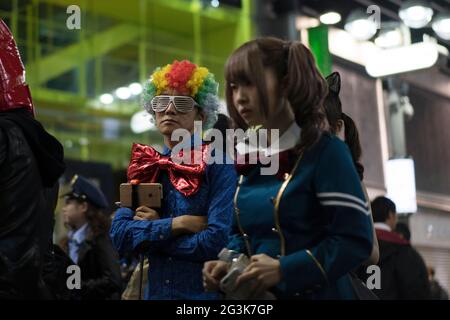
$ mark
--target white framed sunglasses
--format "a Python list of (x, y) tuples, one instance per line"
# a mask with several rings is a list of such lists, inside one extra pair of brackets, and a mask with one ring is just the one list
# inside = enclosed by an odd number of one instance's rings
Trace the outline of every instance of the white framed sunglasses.
[(193, 110), (194, 106), (199, 106), (197, 102), (193, 98), (189, 96), (175, 96), (163, 95), (159, 95), (154, 97), (151, 101), (151, 107), (154, 112), (162, 112), (166, 111), (170, 103), (172, 102), (178, 112), (183, 113), (187, 113)]

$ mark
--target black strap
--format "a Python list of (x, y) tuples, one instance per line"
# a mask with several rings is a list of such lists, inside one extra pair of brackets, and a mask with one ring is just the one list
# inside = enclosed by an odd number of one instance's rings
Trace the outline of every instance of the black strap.
[(139, 201), (138, 184), (132, 184), (132, 203), (132, 209), (135, 210), (138, 208), (140, 201)]

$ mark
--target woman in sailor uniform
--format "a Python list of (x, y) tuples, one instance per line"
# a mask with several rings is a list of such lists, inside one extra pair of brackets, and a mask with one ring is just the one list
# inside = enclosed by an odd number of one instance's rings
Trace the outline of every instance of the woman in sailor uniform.
[[(259, 297), (263, 291), (269, 290), (278, 298), (329, 299), (355, 299), (349, 273), (369, 257), (372, 249), (372, 230), (368, 207), (353, 161), (347, 146), (338, 138), (324, 131), (323, 101), (327, 93), (327, 84), (316, 68), (314, 59), (308, 49), (298, 42), (288, 42), (274, 38), (262, 38), (245, 43), (230, 56), (225, 69), (227, 106), (231, 117), (238, 127), (246, 129), (259, 125), (270, 130), (279, 129), (279, 140), (270, 141), (270, 148), (259, 149), (258, 157), (270, 157), (279, 161), (279, 170), (273, 175), (262, 174), (263, 165), (261, 161), (254, 165), (244, 164), (236, 166), (240, 176), (237, 190), (234, 198), (235, 214), (231, 238), (226, 248), (250, 256), (250, 263), (241, 275), (237, 278), (235, 290), (245, 287), (250, 291), (249, 297)], [(220, 281), (229, 269), (230, 263), (216, 260), (205, 263), (203, 271), (204, 286), (208, 290), (218, 290)], [(244, 147), (238, 145), (237, 150), (252, 150), (252, 146)]]

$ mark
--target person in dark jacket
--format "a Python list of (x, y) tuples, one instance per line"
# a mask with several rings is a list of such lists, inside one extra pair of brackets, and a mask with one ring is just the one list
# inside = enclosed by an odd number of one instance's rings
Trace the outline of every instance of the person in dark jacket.
[(410, 241), (411, 235), (409, 228), (407, 224), (402, 222), (400, 222), (396, 224), (395, 232), (399, 235), (399, 236), (408, 241)]
[(52, 299), (52, 294), (44, 281), (44, 266), (54, 258), (52, 238), (54, 219), (53, 211), (58, 191), (58, 179), (65, 170), (63, 159), (63, 147), (53, 136), (46, 132), (42, 125), (34, 119), (34, 108), (29, 88), (25, 81), (25, 70), (12, 34), (4, 22), (0, 18), (0, 299)]
[(72, 190), (65, 195), (65, 203), (63, 210), (64, 221), (69, 230), (68, 237), (63, 247), (72, 260), (80, 267), (81, 275), (81, 299), (86, 300), (120, 299), (120, 295), (122, 290), (122, 283), (118, 256), (116, 252), (113, 248), (108, 233), (110, 226), (110, 217), (103, 212), (108, 206), (107, 200), (101, 190), (88, 180), (81, 176), (75, 175), (71, 182)]
[(381, 300), (405, 300), (430, 299), (430, 286), (426, 266), (421, 256), (411, 245), (409, 241), (403, 238), (394, 232), (397, 221), (395, 204), (389, 199), (385, 197), (376, 197), (371, 204), (377, 237), (379, 242), (380, 258), (378, 265), (381, 271), (381, 289), (374, 289), (373, 292), (379, 296)]
[(428, 265), (427, 269), (430, 283), (431, 299), (434, 300), (449, 300), (449, 297), (447, 292), (440, 284), (436, 279), (435, 276), (435, 271), (433, 267)]

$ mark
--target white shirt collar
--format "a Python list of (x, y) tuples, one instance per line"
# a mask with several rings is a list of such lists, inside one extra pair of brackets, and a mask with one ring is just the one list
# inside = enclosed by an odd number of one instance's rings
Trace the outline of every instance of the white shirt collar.
[(377, 222), (375, 223), (374, 224), (374, 228), (377, 229), (383, 230), (387, 231), (392, 232), (392, 230), (389, 225), (385, 224), (386, 223)]
[(68, 234), (69, 239), (74, 240), (79, 244), (81, 244), (85, 239), (87, 235), (88, 223), (85, 223), (84, 225), (75, 231), (70, 231)]
[[(236, 146), (236, 150), (240, 155), (253, 153), (258, 151), (263, 152), (265, 156), (271, 156), (280, 152), (294, 148), (297, 144), (300, 138), (301, 129), (294, 120), (289, 127), (278, 140), (278, 145), (275, 143), (273, 143), (267, 148), (260, 147), (257, 145), (252, 144), (253, 140), (248, 138), (251, 129), (247, 130), (244, 140), (238, 142)], [(263, 135), (258, 134), (258, 138), (263, 138)]]

